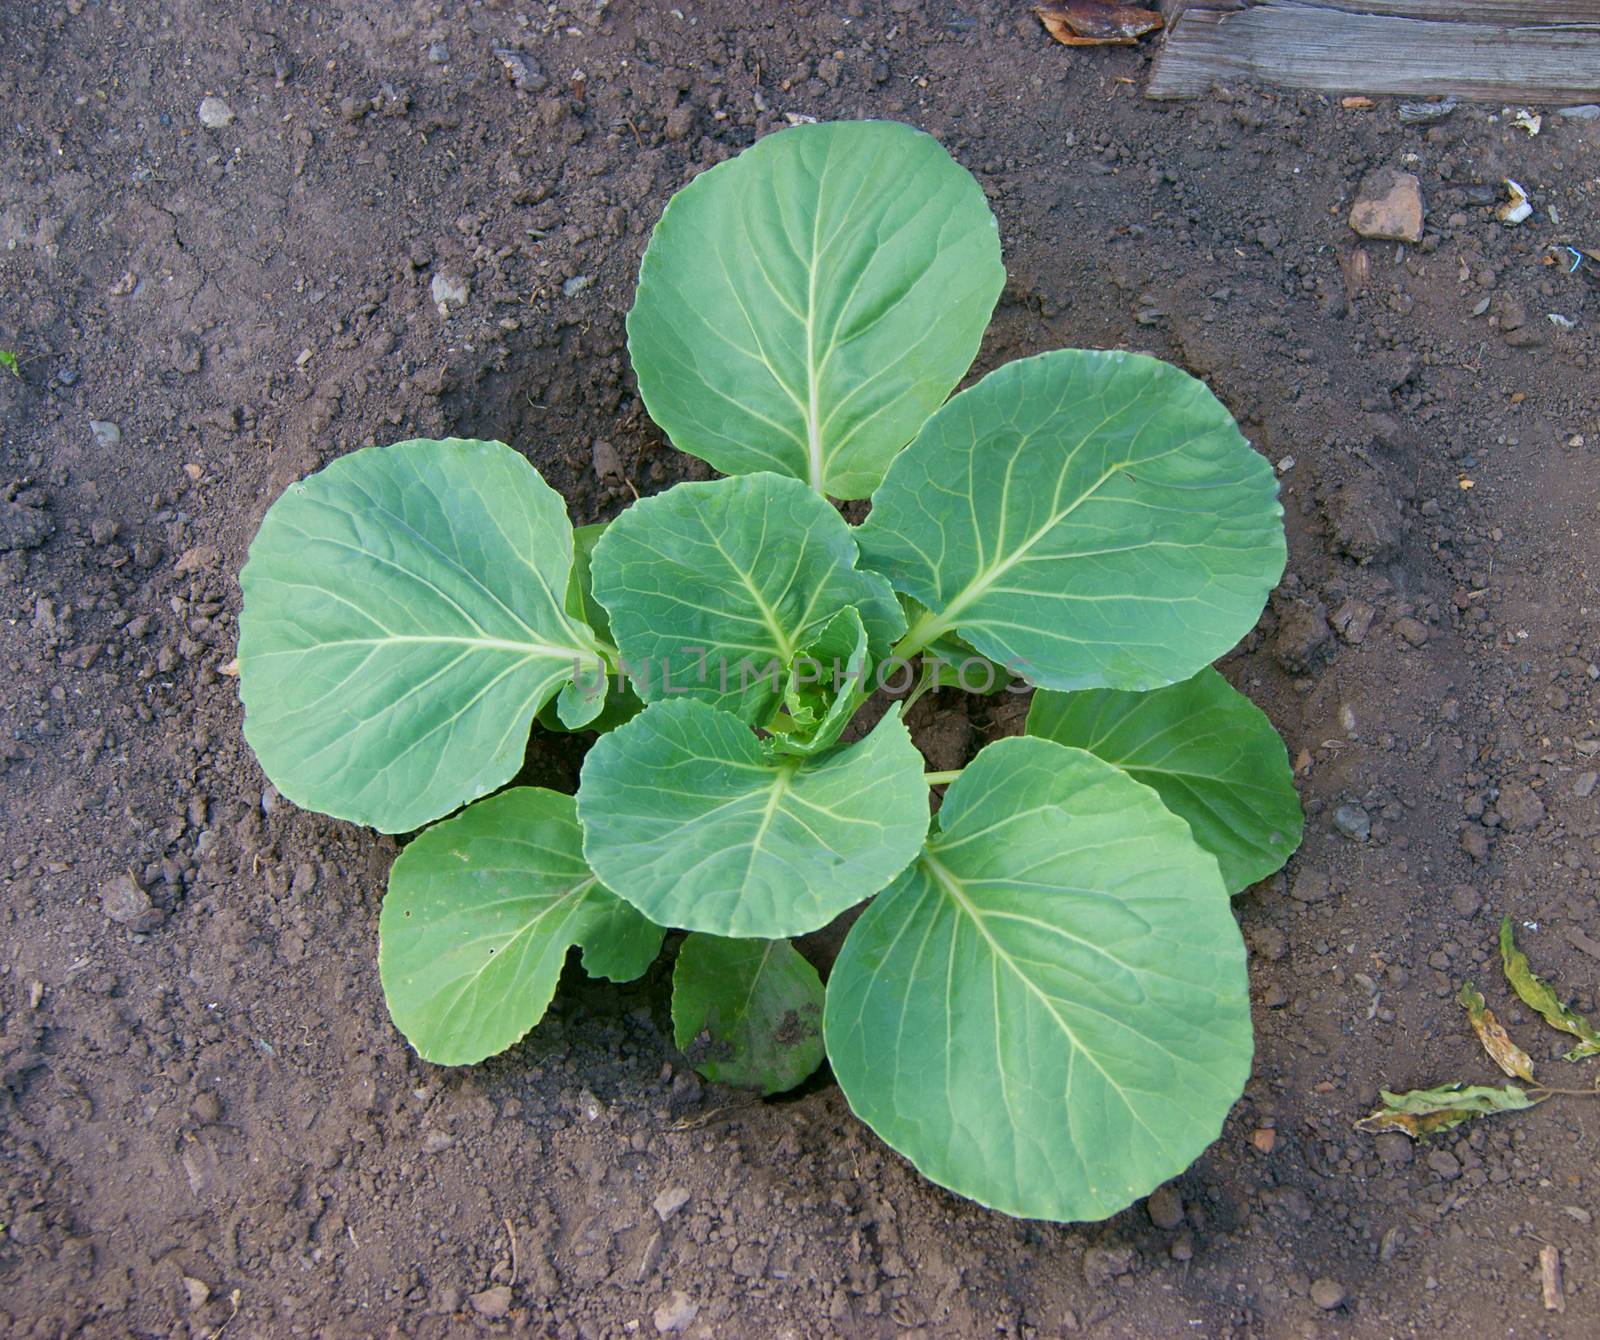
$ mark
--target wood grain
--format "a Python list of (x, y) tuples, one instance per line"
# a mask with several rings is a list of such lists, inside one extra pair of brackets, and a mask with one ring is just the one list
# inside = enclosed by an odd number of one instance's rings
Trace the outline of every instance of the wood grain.
[(1169, 29), (1146, 92), (1155, 99), (1200, 96), (1216, 82), (1251, 81), (1319, 91), (1461, 96), (1470, 99), (1568, 103), (1600, 99), (1600, 0), (1489, 0), (1451, 4), (1446, 0), (1270, 0), (1256, 5), (1245, 0), (1191, 0), (1170, 10)]

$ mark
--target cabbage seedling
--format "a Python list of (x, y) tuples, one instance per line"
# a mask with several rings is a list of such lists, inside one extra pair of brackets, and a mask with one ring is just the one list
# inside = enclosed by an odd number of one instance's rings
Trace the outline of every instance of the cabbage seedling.
[[(932, 138), (896, 123), (795, 126), (702, 174), (670, 200), (645, 252), (627, 338), (644, 405), (674, 443), (723, 474), (638, 501), (606, 526), (572, 529), (562, 500), (521, 456), (493, 441), (413, 441), (351, 453), (290, 489), (268, 510), (244, 571), (239, 655), (246, 736), (278, 790), (298, 804), (391, 833), (424, 829), (394, 863), (380, 920), (380, 973), (392, 1017), (421, 1057), (467, 1064), (514, 1045), (543, 1015), (572, 946), (588, 972), (622, 981), (646, 971), (671, 927), (689, 932), (676, 957), (673, 1014), (678, 1043), (706, 1075), (770, 1092), (794, 1085), (826, 1056), (855, 1113), (938, 1184), (1013, 1215), (1080, 1221), (1109, 1215), (1185, 1168), (1217, 1135), (1248, 1074), (1252, 1048), (1244, 949), (1228, 896), (1283, 864), (1302, 825), (1283, 746), (1264, 717), (1209, 667), (1253, 626), (1286, 561), (1275, 476), (1206, 387), (1169, 364), (1129, 353), (1056, 350), (1001, 366), (959, 393), (1004, 282), (996, 223), (977, 184)], [(991, 742), (960, 772), (930, 773), (887, 687), (955, 685), (981, 692), (1036, 687), (1026, 736)], [(537, 718), (540, 729), (597, 730), (575, 797), (512, 783)], [(866, 901), (825, 986), (789, 942)], [(869, 498), (870, 514), (852, 528), (834, 502)]]

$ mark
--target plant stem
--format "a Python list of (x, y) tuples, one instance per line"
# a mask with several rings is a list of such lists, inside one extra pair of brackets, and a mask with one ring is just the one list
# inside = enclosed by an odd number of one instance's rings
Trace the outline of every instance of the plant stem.
[(890, 658), (908, 660), (914, 656), (949, 629), (942, 617), (926, 610), (890, 650)]
[(947, 785), (953, 782), (961, 775), (962, 769), (953, 769), (953, 770), (925, 772), (924, 777), (926, 784), (930, 787)]
[(918, 682), (904, 701), (903, 714), (909, 712), (919, 699), (927, 693), (933, 686), (937, 666), (931, 661), (925, 661), (922, 668)]

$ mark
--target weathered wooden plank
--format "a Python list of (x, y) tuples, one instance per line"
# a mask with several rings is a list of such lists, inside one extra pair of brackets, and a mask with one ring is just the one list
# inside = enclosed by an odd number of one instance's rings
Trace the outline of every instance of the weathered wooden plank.
[[(1146, 94), (1159, 99), (1202, 95), (1214, 82), (1249, 81), (1332, 92), (1397, 93), (1532, 102), (1580, 102), (1600, 99), (1600, 1), (1586, 5), (1565, 4), (1562, 12), (1587, 10), (1590, 17), (1575, 23), (1548, 20), (1556, 6), (1546, 3), (1512, 6), (1501, 0), (1497, 8), (1537, 11), (1546, 17), (1534, 23), (1477, 22), (1480, 6), (1467, 3), (1452, 7), (1455, 14), (1471, 14), (1474, 21), (1414, 18), (1358, 12), (1329, 4), (1271, 0), (1239, 10), (1218, 10), (1208, 3), (1190, 3), (1173, 24), (1158, 56)], [(1407, 0), (1413, 10), (1428, 0)]]
[[(1600, 24), (1600, 0), (1288, 0), (1307, 8), (1413, 19), (1522, 26)], [(1270, 4), (1275, 0), (1169, 0), (1164, 9), (1170, 27), (1186, 8), (1232, 12)]]
[(1311, 0), (1314, 6), (1356, 13), (1430, 20), (1479, 23), (1502, 23), (1513, 26), (1600, 23), (1600, 5), (1592, 0), (1484, 0)]

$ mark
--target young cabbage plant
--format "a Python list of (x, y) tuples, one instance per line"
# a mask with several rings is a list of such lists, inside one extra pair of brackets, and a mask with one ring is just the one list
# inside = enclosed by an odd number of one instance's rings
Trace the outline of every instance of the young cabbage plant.
[[(896, 123), (795, 126), (702, 174), (670, 200), (645, 253), (627, 338), (645, 407), (674, 443), (724, 474), (638, 501), (606, 526), (571, 527), (563, 503), (522, 456), (494, 441), (413, 441), (350, 453), (287, 491), (267, 512), (244, 571), (239, 658), (246, 736), (279, 791), (297, 804), (395, 834), (424, 829), (395, 860), (380, 918), (380, 975), (394, 1022), (425, 1060), (466, 1065), (516, 1044), (542, 1017), (573, 945), (587, 972), (621, 981), (642, 975), (677, 928), (672, 1018), (677, 1045), (711, 1079), (771, 1093), (795, 1086), (827, 1058), (855, 1113), (935, 1182), (1011, 1215), (1073, 1221), (1107, 1216), (1186, 1168), (1216, 1137), (1249, 1072), (1252, 1050), (1245, 953), (1228, 897), (1281, 866), (1302, 824), (1284, 748), (1268, 721), (1209, 666), (1252, 628), (1286, 561), (1276, 479), (1205, 385), (1157, 359), (1120, 352), (1057, 350), (1003, 365), (959, 392), (1004, 281), (996, 223), (977, 184), (932, 138)], [(928, 772), (894, 690), (1036, 691), (1024, 736), (991, 742), (958, 772)], [(575, 797), (514, 785), (536, 720), (542, 730), (594, 730)], [(864, 903), (826, 984), (791, 942)], [(869, 499), (866, 522), (849, 526), (835, 501)]]

